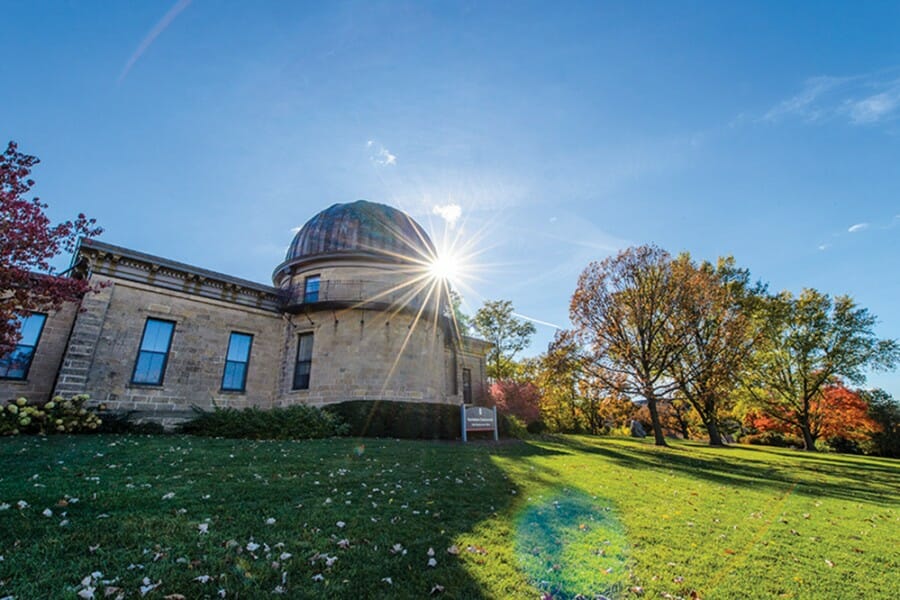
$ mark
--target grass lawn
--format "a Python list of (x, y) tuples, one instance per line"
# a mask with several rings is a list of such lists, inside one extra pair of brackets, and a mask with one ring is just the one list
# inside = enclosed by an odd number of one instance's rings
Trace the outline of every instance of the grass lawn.
[(498, 445), (340, 439), (282, 442), (100, 435), (0, 439), (0, 598), (30, 599), (94, 597), (160, 598), (268, 598), (280, 592), (291, 598), (536, 598), (547, 592), (558, 598), (588, 597), (779, 598), (897, 598), (900, 591), (900, 462), (755, 447), (717, 449), (681, 442), (666, 450), (630, 439), (571, 437)]

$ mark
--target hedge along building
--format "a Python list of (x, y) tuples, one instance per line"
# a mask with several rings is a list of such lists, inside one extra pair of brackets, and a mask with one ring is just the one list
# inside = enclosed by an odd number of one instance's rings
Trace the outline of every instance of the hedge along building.
[(0, 361), (0, 400), (20, 396), (36, 399), (84, 393), (113, 410), (132, 412), (134, 418), (171, 422), (191, 416), (192, 406), (267, 407), (306, 404), (318, 405), (351, 400), (481, 404), (486, 397), (485, 362), (488, 343), (460, 334), (454, 322), (447, 283), (432, 273), (430, 266), (437, 257), (434, 245), (422, 227), (406, 214), (386, 205), (361, 201), (334, 205), (316, 215), (300, 229), (274, 274), (271, 287), (94, 240), (83, 240), (74, 259), (80, 274), (100, 286), (99, 292), (86, 294), (79, 307), (67, 306), (59, 311), (32, 315), (26, 321), (18, 351)]

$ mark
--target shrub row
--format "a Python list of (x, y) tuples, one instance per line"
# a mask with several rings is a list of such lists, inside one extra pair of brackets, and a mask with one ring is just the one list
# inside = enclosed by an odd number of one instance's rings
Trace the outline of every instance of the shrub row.
[(305, 439), (322, 438), (346, 434), (348, 430), (345, 424), (335, 414), (305, 405), (297, 405), (288, 407), (267, 409), (263, 410), (255, 407), (242, 410), (216, 407), (211, 412), (195, 407), (196, 417), (180, 426), (180, 431), (197, 436), (262, 439)]
[[(461, 426), (460, 406), (454, 405), (389, 401), (348, 401), (330, 405), (323, 409), (304, 405), (268, 409), (252, 408), (240, 409), (215, 407), (212, 411), (194, 407), (195, 417), (179, 426), (179, 431), (196, 436), (260, 439), (307, 439), (349, 435), (361, 437), (386, 437), (410, 439), (459, 439)], [(11, 402), (0, 411), (0, 434), (37, 433), (96, 431), (107, 433), (163, 433), (162, 426), (156, 423), (134, 423), (129, 413), (111, 413), (102, 421), (96, 413), (97, 409), (83, 407), (89, 396), (81, 395), (67, 400), (58, 397), (42, 405), (29, 404), (25, 397)], [(513, 417), (499, 416), (498, 430), (505, 437), (527, 437), (529, 433), (539, 433), (532, 424), (526, 429), (523, 423)], [(473, 439), (491, 434), (472, 434)]]
[(767, 431), (759, 433), (745, 435), (739, 439), (741, 443), (753, 445), (762, 445), (780, 447), (784, 447), (803, 448), (803, 442), (798, 436), (772, 431)]
[(461, 426), (460, 407), (455, 405), (428, 403), (415, 403), (392, 401), (348, 401), (329, 405), (324, 410), (341, 418), (349, 427), (349, 436), (390, 437), (408, 439), (456, 439), (460, 437)]
[(25, 398), (19, 398), (8, 403), (0, 409), (0, 435), (67, 433), (75, 433), (95, 430), (101, 425), (102, 421), (96, 412), (96, 408), (85, 408), (84, 404), (88, 399), (88, 395), (76, 395), (69, 399), (58, 396), (47, 402), (39, 404), (31, 403)]

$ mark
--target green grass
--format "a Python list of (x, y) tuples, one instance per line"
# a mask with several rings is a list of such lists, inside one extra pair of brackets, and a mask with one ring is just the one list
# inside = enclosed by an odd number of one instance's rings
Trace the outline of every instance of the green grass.
[[(611, 598), (647, 597), (756, 598), (896, 598), (900, 583), (900, 462), (756, 447), (709, 448), (684, 442), (663, 450), (637, 440), (577, 437), (498, 445), (338, 439), (286, 442), (99, 435), (0, 439), (0, 502), (11, 506), (0, 512), (0, 598), (76, 598), (82, 580), (95, 570), (103, 574), (95, 596), (114, 585), (127, 597), (137, 598), (144, 578), (161, 585), (146, 594), (147, 599), (180, 593), (188, 598), (216, 597), (224, 589), (228, 598), (271, 597), (279, 585), (287, 597), (424, 598), (439, 584), (441, 598), (535, 598), (546, 591), (561, 599), (601, 593)], [(431, 547), (438, 565), (427, 566)], [(337, 558), (329, 568), (323, 555)]]

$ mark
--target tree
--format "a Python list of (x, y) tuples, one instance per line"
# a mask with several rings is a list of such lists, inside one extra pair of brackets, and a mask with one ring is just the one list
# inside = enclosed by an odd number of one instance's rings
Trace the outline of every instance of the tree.
[(487, 301), (476, 313), (472, 323), (477, 332), (487, 341), (493, 344), (487, 358), (487, 375), (494, 380), (498, 380), (511, 376), (514, 372), (513, 360), (515, 355), (528, 346), (532, 335), (536, 332), (535, 326), (529, 322), (515, 317), (512, 302), (507, 300)]
[(675, 316), (682, 292), (674, 277), (671, 256), (657, 246), (630, 247), (600, 262), (592, 262), (581, 275), (570, 305), (570, 314), (580, 340), (589, 353), (590, 374), (621, 394), (643, 397), (647, 402), (656, 444), (666, 446), (656, 403), (678, 388), (669, 375), (684, 346), (684, 332)]
[(761, 333), (742, 376), (751, 404), (766, 415), (793, 427), (802, 434), (805, 450), (814, 451), (816, 438), (822, 433), (817, 426), (826, 407), (820, 400), (826, 386), (841, 378), (856, 384), (863, 384), (867, 369), (892, 369), (900, 360), (900, 347), (895, 340), (878, 340), (873, 330), (877, 319), (864, 308), (859, 308), (849, 296), (830, 297), (813, 289), (805, 289), (797, 298), (788, 292), (767, 298), (761, 305)]
[(545, 354), (541, 355), (536, 379), (542, 390), (542, 411), (548, 424), (555, 432), (578, 432), (581, 428), (581, 409), (580, 382), (583, 377), (582, 360), (577, 343), (571, 331), (557, 331)]
[(51, 259), (62, 252), (72, 252), (79, 238), (99, 235), (102, 231), (93, 220), (80, 213), (75, 220), (53, 225), (43, 211), (48, 207), (37, 198), (26, 199), (35, 182), (29, 178), (32, 168), (40, 161), (35, 157), (18, 152), (16, 143), (11, 142), (0, 158), (0, 357), (12, 351), (19, 339), (17, 316), (28, 316), (32, 311), (58, 309), (63, 303), (80, 298), (90, 287), (88, 281), (54, 275), (50, 265)]
[[(695, 412), (690, 404), (684, 400), (674, 399), (660, 399), (657, 404), (661, 427), (666, 434), (673, 437), (680, 436), (684, 439), (690, 439), (695, 428), (696, 424)], [(634, 418), (645, 426), (653, 427), (648, 405), (644, 405), (634, 410)]]
[(880, 430), (872, 434), (873, 452), (885, 457), (900, 458), (900, 404), (889, 394), (880, 388), (870, 390), (862, 390), (858, 392), (868, 404), (869, 416), (879, 425)]
[(540, 391), (537, 386), (530, 382), (521, 382), (510, 380), (501, 380), (493, 383), (490, 388), (490, 394), (492, 399), (500, 412), (520, 418), (526, 425), (540, 420), (541, 416), (540, 402), (541, 396)]
[(630, 399), (607, 385), (599, 378), (591, 374), (592, 370), (573, 332), (560, 330), (555, 335), (546, 353), (541, 356), (537, 380), (542, 392), (542, 411), (546, 421), (554, 431), (599, 433), (606, 428), (620, 427), (628, 424), (636, 408)]
[(818, 400), (819, 406), (813, 410), (821, 416), (818, 426), (819, 436), (830, 441), (839, 439), (857, 442), (870, 439), (872, 435), (881, 430), (881, 426), (869, 414), (869, 407), (865, 399), (859, 392), (850, 389), (839, 383), (825, 386)]
[(468, 334), (471, 328), (471, 318), (463, 312), (462, 305), (463, 300), (460, 294), (455, 290), (449, 288), (450, 307), (452, 311), (450, 315), (454, 321), (454, 326), (456, 330), (460, 335), (464, 335)]
[(755, 337), (752, 322), (744, 309), (748, 296), (762, 291), (759, 284), (751, 288), (749, 271), (736, 268), (732, 257), (720, 258), (715, 266), (708, 262), (696, 265), (688, 254), (682, 254), (674, 261), (673, 268), (677, 282), (682, 288), (675, 317), (686, 334), (684, 338), (685, 347), (672, 364), (670, 373), (678, 388), (678, 395), (692, 405), (707, 431), (710, 445), (721, 446), (720, 415), (735, 387), (738, 374), (752, 350)]
[[(831, 447), (840, 451), (859, 451), (859, 442), (864, 442), (883, 431), (882, 425), (870, 415), (870, 407), (864, 392), (851, 390), (838, 381), (824, 386), (819, 394), (810, 402), (809, 421), (813, 440), (826, 439)], [(746, 419), (747, 425), (761, 432), (772, 431), (787, 434), (797, 434), (799, 429), (791, 422), (796, 420), (796, 414), (780, 415), (776, 418), (763, 413), (749, 413)], [(785, 411), (792, 412), (792, 408), (784, 406)]]

